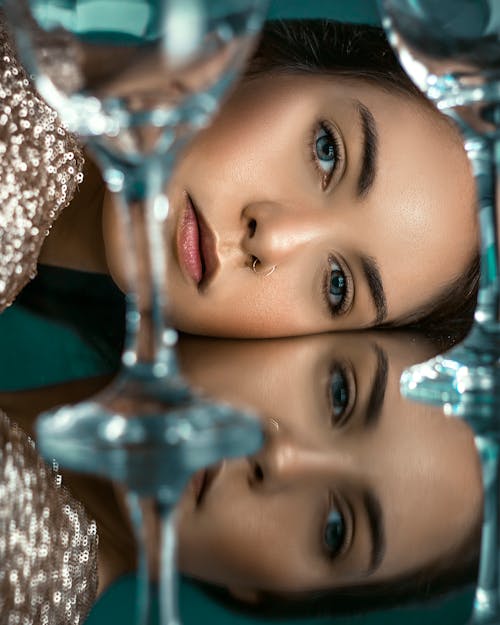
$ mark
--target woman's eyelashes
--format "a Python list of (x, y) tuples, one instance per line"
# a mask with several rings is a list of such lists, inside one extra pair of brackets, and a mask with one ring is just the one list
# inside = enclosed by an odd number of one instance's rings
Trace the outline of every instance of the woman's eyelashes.
[(351, 280), (346, 272), (335, 258), (330, 257), (328, 261), (328, 269), (325, 275), (323, 289), (323, 293), (328, 309), (334, 317), (345, 313), (350, 308), (352, 301), (352, 293)]
[(349, 392), (348, 383), (346, 380), (344, 373), (341, 368), (333, 370), (330, 382), (330, 393), (332, 408), (332, 417), (335, 423), (341, 422), (349, 403)]
[(321, 122), (315, 127), (311, 143), (311, 153), (313, 162), (320, 176), (322, 190), (326, 190), (331, 182), (334, 172), (338, 170), (343, 157), (341, 143), (337, 133), (330, 126), (327, 122)]
[(323, 535), (323, 541), (327, 554), (330, 559), (335, 558), (342, 550), (345, 540), (345, 535), (346, 535), (344, 519), (341, 513), (333, 507), (328, 514)]
[(322, 535), (321, 539), (323, 551), (329, 560), (333, 560), (347, 551), (352, 542), (353, 532), (353, 520), (349, 510), (347, 513), (342, 509), (333, 493), (329, 493), (328, 498), (328, 504), (326, 516), (322, 529)]
[(330, 369), (327, 393), (330, 408), (331, 424), (336, 427), (341, 427), (347, 424), (354, 410), (356, 394), (356, 385), (354, 375), (349, 366), (345, 364), (334, 363)]

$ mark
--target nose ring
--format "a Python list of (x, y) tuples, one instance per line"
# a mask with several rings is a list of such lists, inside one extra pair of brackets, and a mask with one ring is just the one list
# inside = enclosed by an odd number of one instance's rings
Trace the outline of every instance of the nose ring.
[(269, 419), (269, 423), (272, 428), (273, 429), (277, 432), (279, 431), (280, 427), (279, 423), (275, 418), (271, 417)]
[(254, 273), (261, 275), (264, 277), (266, 277), (270, 275), (274, 272), (277, 267), (277, 265), (273, 265), (266, 273), (264, 273), (257, 271), (256, 266), (258, 262), (258, 258), (254, 258), (252, 265), (252, 269)]

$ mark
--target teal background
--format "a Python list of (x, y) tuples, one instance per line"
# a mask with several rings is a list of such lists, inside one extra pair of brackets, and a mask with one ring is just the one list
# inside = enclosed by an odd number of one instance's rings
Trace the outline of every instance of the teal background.
[(268, 15), (270, 19), (285, 18), (330, 18), (338, 20), (357, 23), (378, 24), (379, 18), (375, 0), (271, 0), (270, 7)]

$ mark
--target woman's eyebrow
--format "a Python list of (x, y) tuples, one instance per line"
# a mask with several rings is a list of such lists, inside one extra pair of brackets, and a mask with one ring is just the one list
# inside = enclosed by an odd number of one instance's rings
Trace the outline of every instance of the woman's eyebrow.
[(362, 103), (358, 100), (355, 101), (359, 113), (360, 121), (363, 137), (363, 147), (361, 168), (357, 184), (357, 192), (359, 198), (364, 198), (368, 193), (375, 179), (377, 168), (378, 142), (378, 133), (376, 123), (373, 115), (369, 109)]
[(373, 493), (367, 490), (363, 495), (363, 503), (368, 520), (371, 540), (371, 555), (369, 567), (367, 571), (367, 575), (373, 574), (380, 566), (385, 556), (386, 548), (385, 527), (382, 508), (378, 499)]
[(384, 400), (388, 376), (388, 359), (385, 351), (374, 343), (373, 350), (375, 351), (377, 359), (376, 371), (372, 381), (372, 385), (366, 408), (364, 422), (365, 427), (374, 427), (379, 419)]
[(381, 324), (387, 316), (387, 302), (379, 268), (375, 259), (369, 256), (362, 255), (360, 259), (362, 270), (369, 288), (370, 292), (376, 311), (375, 325)]

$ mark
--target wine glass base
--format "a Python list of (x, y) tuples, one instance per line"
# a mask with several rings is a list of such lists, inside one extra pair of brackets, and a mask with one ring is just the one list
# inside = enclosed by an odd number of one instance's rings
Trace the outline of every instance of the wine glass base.
[(500, 334), (485, 332), (476, 326), (464, 342), (451, 350), (424, 363), (412, 366), (403, 372), (400, 383), (402, 395), (410, 399), (438, 405), (470, 407), (475, 410), (488, 410), (488, 407), (498, 407), (500, 395)]
[(180, 378), (150, 379), (148, 385), (144, 386), (144, 380), (122, 373), (110, 386), (93, 398), (76, 405), (64, 406), (40, 415), (37, 422), (37, 442), (40, 453), (48, 460), (56, 460), (61, 466), (74, 471), (98, 475), (120, 482), (139, 495), (159, 497), (163, 492), (168, 500), (177, 500), (193, 473), (224, 458), (251, 454), (258, 450), (264, 440), (259, 420), (253, 415), (223, 403), (216, 403), (191, 392)]

